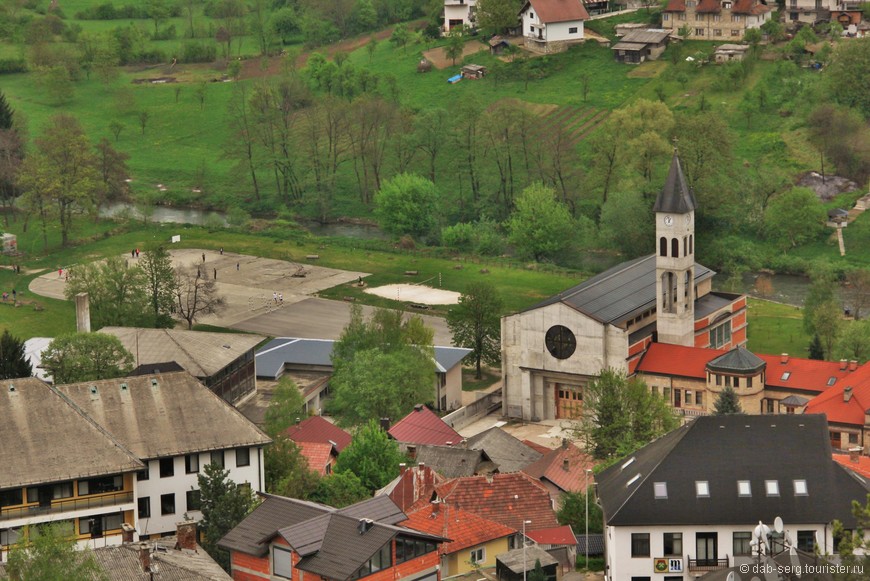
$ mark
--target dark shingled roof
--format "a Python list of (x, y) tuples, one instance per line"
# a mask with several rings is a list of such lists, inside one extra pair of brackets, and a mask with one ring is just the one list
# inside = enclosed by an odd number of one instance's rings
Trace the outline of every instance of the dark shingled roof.
[(708, 362), (707, 367), (710, 371), (715, 371), (739, 373), (754, 373), (765, 367), (766, 362), (742, 346), (738, 346)]
[(683, 172), (677, 152), (675, 151), (665, 184), (658, 196), (653, 209), (656, 212), (683, 214), (693, 211), (697, 208), (697, 203)]
[(416, 449), (416, 462), (432, 468), (436, 472), (446, 478), (452, 478), (475, 475), (480, 465), (490, 459), (485, 451), (446, 446), (420, 445)]
[(542, 454), (528, 446), (518, 439), (498, 427), (494, 427), (468, 438), (467, 447), (473, 450), (481, 450), (497, 465), (499, 472), (503, 473), (519, 471), (541, 458)]
[[(831, 459), (827, 419), (822, 415), (741, 416), (700, 417), (654, 441), (596, 476), (599, 497), (606, 523), (611, 526), (688, 525), (727, 525), (772, 522), (779, 515), (786, 523), (825, 524), (839, 518), (848, 529), (856, 525), (850, 506), (853, 500), (864, 501), (870, 486)], [(752, 496), (739, 497), (737, 480), (749, 480)], [(654, 483), (667, 483), (667, 499), (655, 499)], [(778, 480), (779, 496), (767, 496), (766, 480)], [(696, 481), (708, 481), (709, 497), (697, 497)], [(808, 495), (796, 495), (794, 489), (794, 480), (805, 480)]]
[[(656, 275), (656, 256), (652, 254), (619, 264), (577, 285), (526, 309), (528, 311), (560, 302), (602, 323), (619, 323), (656, 306)], [(695, 285), (714, 276), (715, 272), (696, 262), (694, 269)]]
[(589, 549), (588, 551), (590, 556), (599, 556), (604, 554), (604, 534), (590, 534), (588, 535), (576, 534), (577, 546), (577, 555), (585, 555), (586, 551), (586, 544), (588, 538)]

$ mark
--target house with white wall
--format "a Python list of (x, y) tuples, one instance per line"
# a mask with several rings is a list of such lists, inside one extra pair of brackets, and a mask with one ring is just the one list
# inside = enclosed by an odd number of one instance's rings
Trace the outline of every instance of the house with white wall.
[(187, 372), (146, 375), (58, 386), (54, 388), (130, 451), (145, 466), (136, 474), (135, 505), (137, 510), (136, 529), (140, 538), (172, 532), (185, 514), (193, 520), (201, 519), (197, 476), (208, 463), (217, 463), (229, 472), (228, 479), (255, 492), (264, 491), (263, 447), (272, 441), (237, 410)]
[(475, 15), (476, 9), (476, 0), (444, 0), (444, 20), (443, 29), (444, 33), (449, 33), (452, 29), (457, 28), (465, 27), (470, 29), (475, 27), (476, 23)]
[(527, 0), (520, 11), (520, 18), (525, 48), (536, 52), (547, 53), (561, 52), (567, 49), (568, 45), (584, 41), (584, 21), (589, 19), (589, 15), (581, 0)]
[[(852, 501), (866, 502), (870, 483), (831, 459), (827, 421), (824, 415), (792, 415), (766, 416), (734, 415), (701, 417), (661, 437), (595, 476), (599, 500), (604, 516), (607, 572), (608, 578), (629, 581), (674, 581), (694, 578), (697, 574), (726, 569), (753, 555), (753, 531), (760, 521), (772, 529), (777, 516), (782, 519), (785, 532), (797, 548), (806, 552), (836, 553), (832, 522), (839, 520), (848, 530), (857, 527), (851, 506)], [(768, 540), (781, 548), (783, 539), (774, 535)]]

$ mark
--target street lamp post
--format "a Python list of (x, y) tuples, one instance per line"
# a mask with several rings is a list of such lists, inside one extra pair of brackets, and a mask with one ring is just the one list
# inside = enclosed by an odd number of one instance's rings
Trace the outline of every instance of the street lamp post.
[(588, 572), (589, 568), (588, 558), (589, 560), (589, 541), (588, 537), (589, 533), (589, 516), (588, 512), (589, 508), (589, 484), (588, 482), (591, 469), (585, 469), (586, 486), (585, 487), (585, 566)]
[(531, 524), (532, 520), (524, 520), (522, 524), (522, 533), (523, 555), (523, 581), (526, 581), (527, 572), (526, 553), (526, 542), (525, 529), (527, 524)]

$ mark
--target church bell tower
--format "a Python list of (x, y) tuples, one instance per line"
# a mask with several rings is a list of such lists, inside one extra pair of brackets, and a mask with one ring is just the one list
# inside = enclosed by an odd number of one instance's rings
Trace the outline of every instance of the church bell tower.
[(694, 216), (697, 205), (694, 195), (687, 182), (675, 147), (668, 177), (654, 205), (656, 225), (656, 317), (658, 342), (694, 347), (694, 302), (695, 298), (694, 273)]

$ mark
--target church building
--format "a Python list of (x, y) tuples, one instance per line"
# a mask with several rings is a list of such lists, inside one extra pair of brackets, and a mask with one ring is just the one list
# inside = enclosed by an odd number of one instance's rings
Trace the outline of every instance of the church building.
[(503, 415), (529, 421), (578, 417), (581, 408), (584, 386), (608, 367), (633, 375), (641, 358), (652, 345), (657, 343), (696, 348), (728, 350), (746, 343), (746, 295), (712, 291), (712, 280), (716, 273), (695, 261), (695, 197), (688, 185), (675, 150), (666, 182), (655, 203), (656, 243), (655, 253), (619, 264), (579, 284), (518, 313), (503, 317), (501, 326), (503, 390)]

